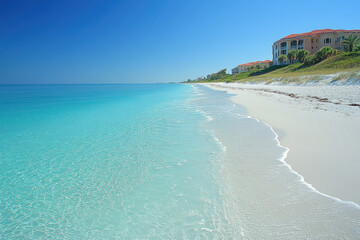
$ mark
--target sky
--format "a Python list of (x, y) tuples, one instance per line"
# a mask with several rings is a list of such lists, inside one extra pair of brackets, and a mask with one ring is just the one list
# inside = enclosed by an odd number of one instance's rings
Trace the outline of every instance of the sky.
[(360, 0), (324, 1), (288, 1), (182, 0), (106, 0), (0, 0), (0, 84), (65, 84), (178, 82), (196, 78), (227, 68), (228, 73), (234, 67), (240, 64), (253, 61), (272, 59), (271, 48), (273, 42), (289, 34), (306, 32), (317, 29), (360, 29), (359, 11), (360, 7)]

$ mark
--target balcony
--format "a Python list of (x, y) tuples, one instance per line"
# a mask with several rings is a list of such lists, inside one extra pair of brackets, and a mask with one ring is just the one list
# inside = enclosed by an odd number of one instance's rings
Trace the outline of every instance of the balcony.
[(297, 49), (298, 41), (294, 40), (292, 41), (291, 41), (290, 45), (290, 49)]
[(280, 49), (282, 50), (286, 50), (287, 48), (287, 42), (282, 42), (280, 45)]

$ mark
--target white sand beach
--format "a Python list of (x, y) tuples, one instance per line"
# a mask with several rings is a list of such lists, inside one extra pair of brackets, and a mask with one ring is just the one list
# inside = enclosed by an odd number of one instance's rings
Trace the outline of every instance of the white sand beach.
[(246, 107), (249, 115), (272, 126), (279, 137), (281, 145), (290, 149), (285, 161), (290, 165), (292, 169), (304, 177), (305, 181), (322, 193), (347, 201), (351, 201), (360, 205), (360, 193), (358, 185), (360, 181), (360, 85), (340, 86), (319, 85), (311, 86), (270, 85), (227, 83), (213, 83), (211, 84), (202, 84), (217, 90), (224, 90), (236, 95), (231, 98), (234, 102)]

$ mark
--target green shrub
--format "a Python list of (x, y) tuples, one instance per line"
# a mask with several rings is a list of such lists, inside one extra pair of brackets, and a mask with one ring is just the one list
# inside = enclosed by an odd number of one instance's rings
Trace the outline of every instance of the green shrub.
[(328, 58), (337, 54), (338, 52), (338, 51), (330, 47), (323, 47), (317, 52), (314, 55), (310, 56), (306, 56), (304, 60), (304, 64), (308, 66), (313, 65), (322, 61)]
[(360, 42), (359, 36), (353, 34), (349, 34), (345, 39), (340, 42), (344, 45), (346, 51), (352, 52), (352, 51), (356, 50), (357, 47)]
[(280, 55), (278, 59), (280, 63), (280, 64), (284, 64), (287, 60), (287, 56), (285, 55), (281, 55), (281, 57)]
[(360, 52), (360, 44), (356, 46), (355, 51)]
[(304, 62), (304, 64), (309, 66), (314, 64), (316, 63), (315, 59), (315, 55), (311, 55), (313, 56), (309, 56), (305, 57)]
[(328, 47), (324, 47), (322, 48), (317, 52), (316, 52), (315, 56), (321, 61), (327, 59), (329, 57), (337, 54), (337, 50), (336, 50), (332, 48), (327, 46)]
[(287, 55), (287, 57), (289, 60), (291, 64), (295, 62), (297, 58), (297, 50), (290, 50)]
[(297, 54), (297, 57), (300, 63), (303, 63), (304, 62), (306, 57), (308, 57), (309, 53), (309, 51), (307, 50), (301, 49), (303, 50), (299, 50)]

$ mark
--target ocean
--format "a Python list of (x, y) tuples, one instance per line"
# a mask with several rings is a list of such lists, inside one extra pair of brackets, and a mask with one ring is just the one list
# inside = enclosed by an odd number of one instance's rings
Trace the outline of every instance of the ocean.
[(0, 85), (0, 239), (310, 239), (360, 239), (360, 210), (357, 205), (327, 196), (316, 191), (284, 162), (288, 149), (279, 144), (276, 134), (270, 126), (248, 116), (245, 108), (230, 101), (231, 95), (198, 85), (176, 84), (121, 84), (113, 85)]

